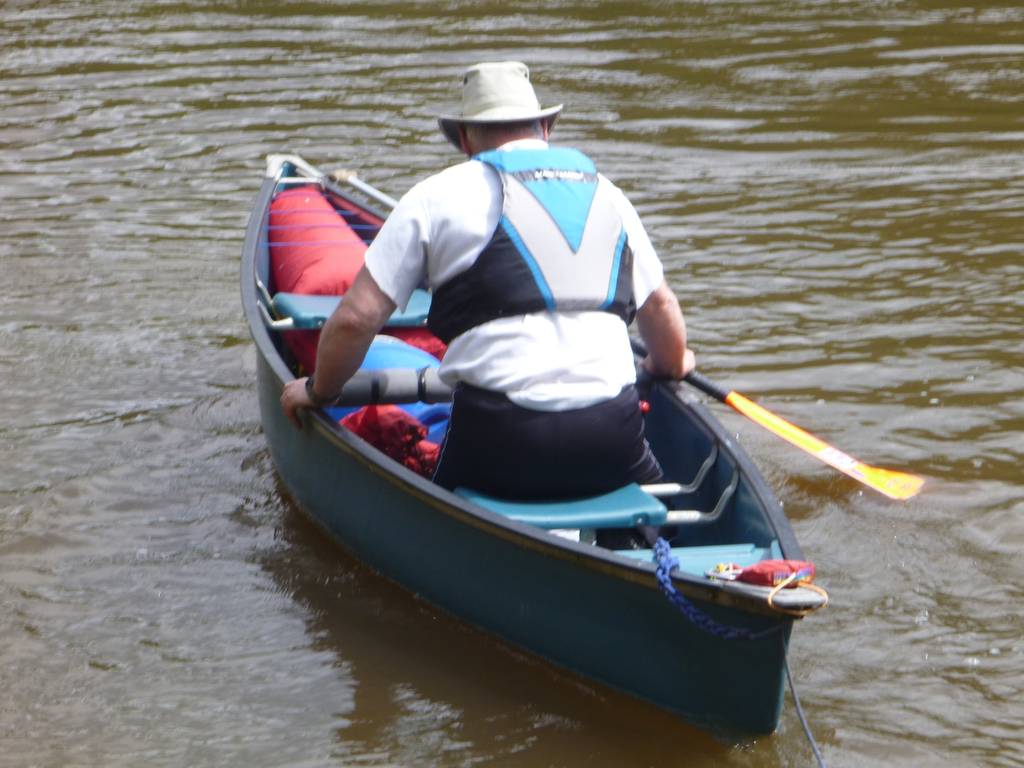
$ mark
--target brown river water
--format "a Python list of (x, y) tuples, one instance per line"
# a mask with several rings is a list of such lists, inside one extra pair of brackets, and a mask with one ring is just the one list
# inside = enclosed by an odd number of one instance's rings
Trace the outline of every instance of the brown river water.
[(1018, 4), (870, 0), (549, 2), (531, 9), (498, 2), (146, 2), (5, 0), (0, 6), (0, 377), (0, 766), (804, 766), (813, 760), (789, 696), (778, 733), (741, 743), (714, 738), (648, 706), (569, 676), (432, 610), (325, 543), (281, 492), (262, 436), (254, 390), (254, 355), (240, 309), (237, 273), (244, 226), (269, 152), (296, 151), (323, 168), (349, 167), (394, 196), (457, 158), (435, 129), (434, 116), (457, 105), (460, 71), (476, 60), (518, 58), (530, 63), (542, 102), (567, 104), (554, 137), (585, 150), (631, 195), (662, 255), (704, 371), (868, 463), (924, 474), (925, 490), (911, 502), (889, 502), (716, 405), (776, 489), (833, 604), (795, 627), (790, 663), (811, 728), (829, 766), (1024, 766), (1024, 438), (1024, 9)]

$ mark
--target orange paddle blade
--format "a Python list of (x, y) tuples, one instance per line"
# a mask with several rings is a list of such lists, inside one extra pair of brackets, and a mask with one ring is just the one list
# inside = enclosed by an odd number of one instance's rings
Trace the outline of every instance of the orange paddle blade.
[(914, 475), (867, 465), (828, 444), (735, 392), (729, 392), (724, 399), (726, 403), (742, 414), (796, 446), (818, 458), (838, 470), (893, 499), (904, 500), (915, 496), (924, 484), (924, 479)]

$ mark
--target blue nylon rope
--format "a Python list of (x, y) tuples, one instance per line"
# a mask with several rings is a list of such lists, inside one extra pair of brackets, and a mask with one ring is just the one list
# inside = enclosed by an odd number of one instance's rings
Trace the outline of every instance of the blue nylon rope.
[(677, 591), (672, 583), (671, 573), (679, 564), (679, 560), (672, 555), (669, 543), (664, 538), (658, 537), (653, 549), (656, 568), (656, 578), (663, 593), (680, 611), (690, 622), (703, 631), (716, 637), (729, 640), (755, 640), (781, 631), (782, 625), (773, 626), (758, 632), (754, 632), (746, 628), (726, 625), (719, 622), (701, 610)]
[(365, 244), (357, 243), (353, 241), (343, 240), (324, 240), (322, 241), (281, 241), (269, 242), (268, 246), (272, 248), (289, 247), (316, 247), (334, 245), (339, 245), (348, 246), (355, 248)]
[[(321, 223), (301, 223), (279, 224), (268, 224), (267, 229), (272, 230), (280, 230), (297, 229), (301, 230), (320, 229), (338, 229), (347, 223), (339, 220), (336, 216), (333, 218), (325, 220)], [(379, 229), (377, 225), (358, 223), (351, 223), (346, 226), (351, 229)]]

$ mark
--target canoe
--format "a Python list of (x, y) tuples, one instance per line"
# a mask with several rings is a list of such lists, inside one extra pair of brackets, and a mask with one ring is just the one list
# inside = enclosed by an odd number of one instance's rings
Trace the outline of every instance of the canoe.
[[(485, 498), (469, 489), (447, 492), (365, 442), (324, 410), (311, 411), (301, 431), (286, 421), (278, 402), (284, 384), (296, 377), (284, 338), (296, 328), (316, 327), (339, 299), (317, 298), (305, 309), (293, 297), (277, 297), (271, 275), (269, 223), (271, 203), (285, 190), (307, 185), (323, 194), (366, 243), (371, 241), (395, 201), (353, 175), (327, 176), (296, 155), (271, 155), (246, 231), (241, 268), (242, 304), (257, 353), (257, 386), (262, 424), (276, 470), (292, 499), (326, 534), (376, 571), (452, 615), (573, 673), (672, 711), (693, 724), (722, 733), (768, 733), (776, 730), (783, 705), (786, 655), (793, 622), (826, 603), (820, 591), (802, 586), (778, 590), (716, 576), (721, 564), (748, 567), (763, 560), (805, 560), (782, 508), (753, 462), (691, 390), (676, 382), (650, 382), (647, 438), (668, 476), (659, 487), (631, 486), (597, 498), (533, 504)], [(451, 396), (432, 368), (361, 370), (344, 391), (348, 402), (442, 401)], [(609, 549), (592, 543), (595, 529), (662, 525), (658, 547)], [(415, 323), (416, 306), (394, 323)], [(579, 540), (567, 537), (562, 529), (577, 530)]]

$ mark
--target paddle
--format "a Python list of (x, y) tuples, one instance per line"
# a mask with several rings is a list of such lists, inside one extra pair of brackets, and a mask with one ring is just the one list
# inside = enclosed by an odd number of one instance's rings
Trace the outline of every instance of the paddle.
[(683, 380), (714, 398), (730, 406), (748, 418), (799, 448), (838, 470), (893, 499), (904, 500), (916, 495), (924, 483), (924, 478), (902, 472), (869, 466), (839, 450), (734, 391), (728, 391), (694, 370)]

